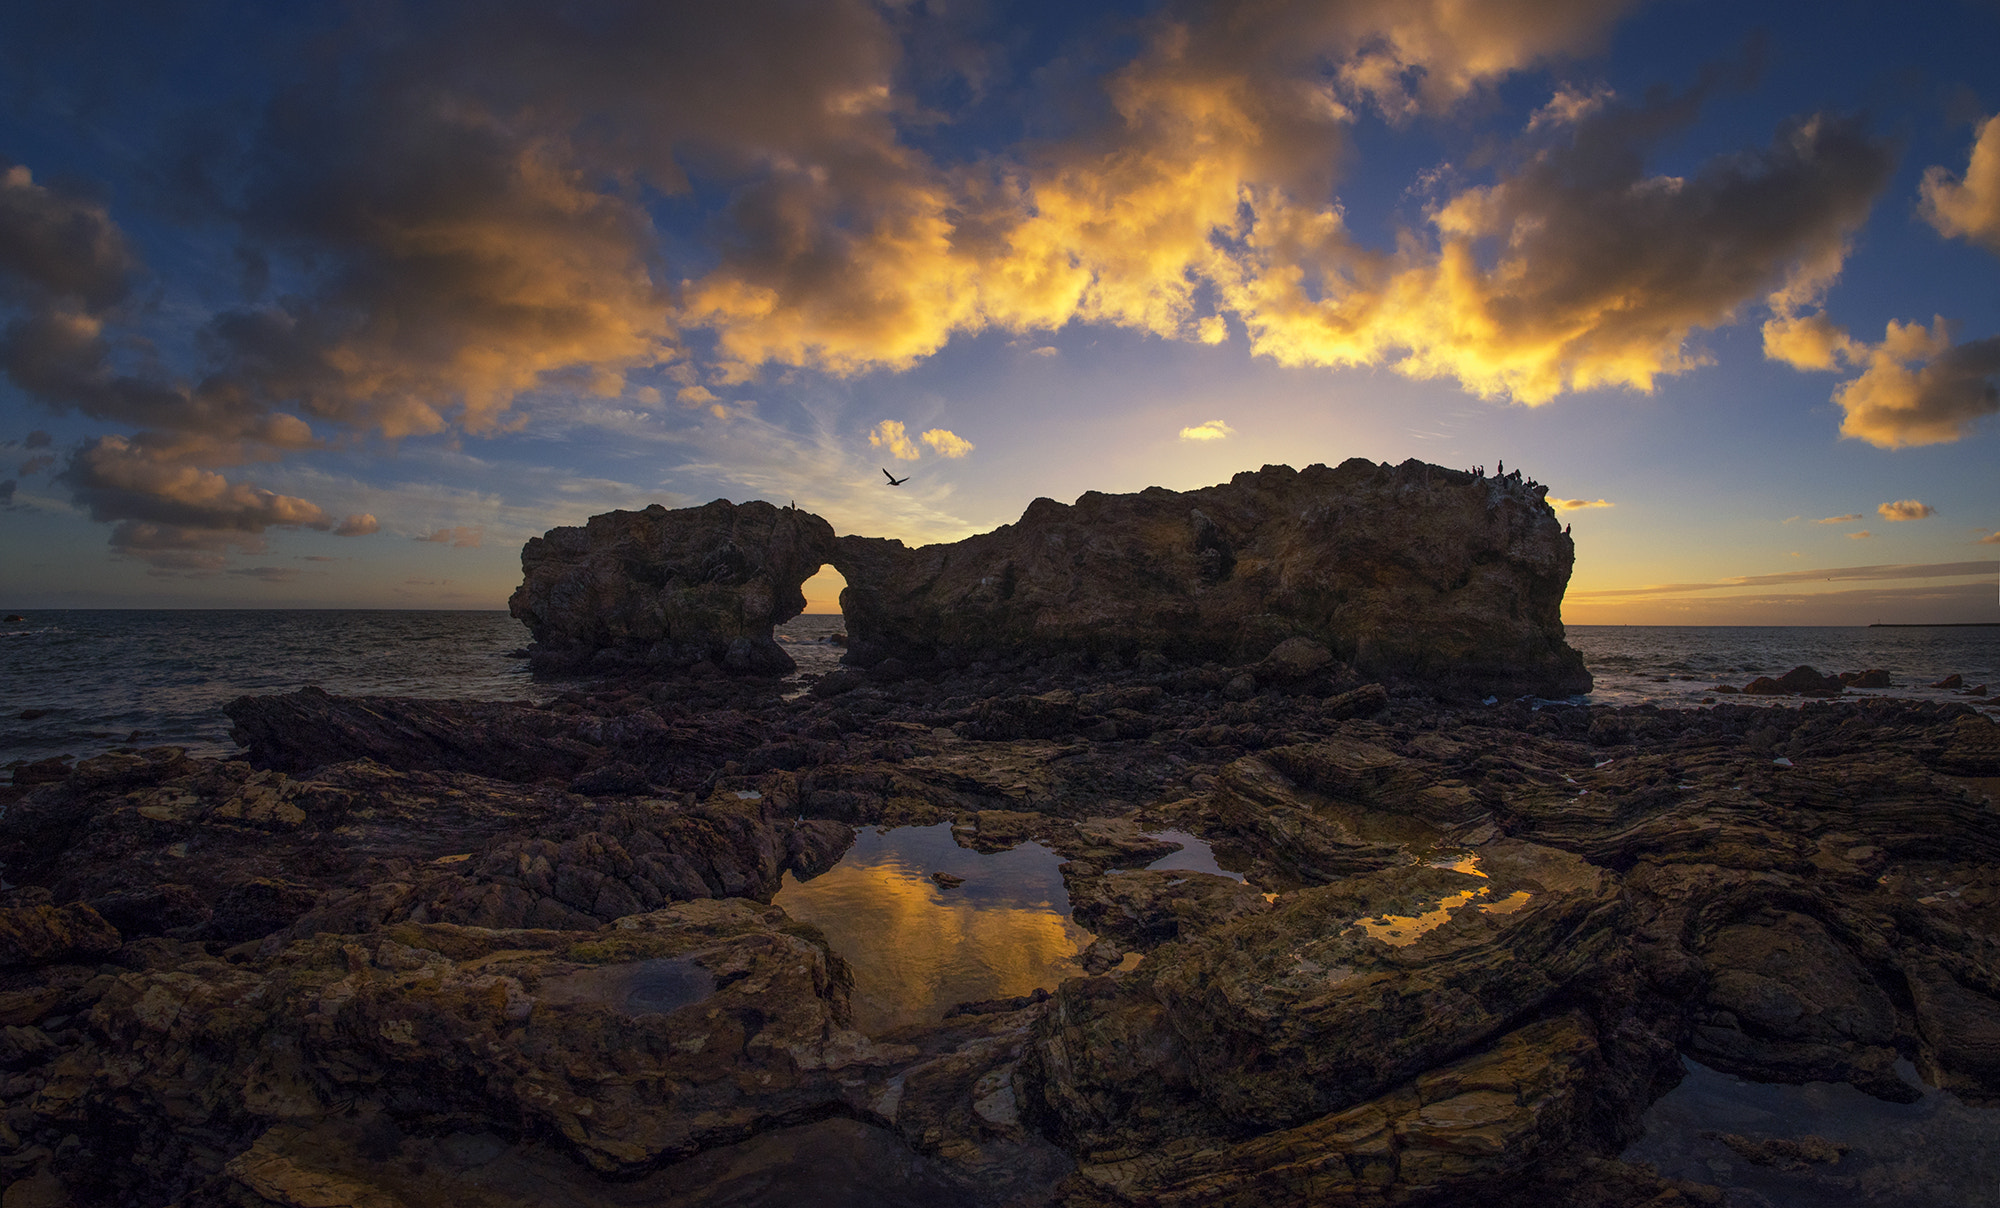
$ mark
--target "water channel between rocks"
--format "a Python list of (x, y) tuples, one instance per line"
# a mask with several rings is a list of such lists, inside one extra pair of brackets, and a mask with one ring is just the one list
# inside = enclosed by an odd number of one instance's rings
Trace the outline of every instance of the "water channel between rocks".
[[(1687, 1077), (1647, 1110), (1643, 1135), (1620, 1156), (1627, 1161), (1651, 1163), (1664, 1175), (1732, 1188), (1726, 1205), (1765, 1208), (1970, 1208), (2000, 1204), (2000, 1111), (1968, 1105), (1953, 1094), (1930, 1087), (1916, 1103), (1898, 1104), (1878, 1100), (1846, 1084), (1815, 1082), (1797, 1086), (1749, 1082), (1683, 1059)], [(1905, 1079), (1915, 1082), (1915, 1071), (1902, 1063)]]

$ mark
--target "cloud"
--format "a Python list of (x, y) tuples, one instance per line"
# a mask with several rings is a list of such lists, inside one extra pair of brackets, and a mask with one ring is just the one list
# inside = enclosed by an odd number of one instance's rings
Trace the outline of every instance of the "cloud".
[(231, 551), (244, 554), (261, 554), (267, 552), (268, 544), (260, 534), (127, 520), (114, 524), (109, 545), (119, 554), (137, 559), (150, 565), (149, 574), (202, 576), (219, 572), (227, 566)]
[(230, 545), (248, 548), (248, 539), (272, 527), (331, 529), (334, 523), (316, 503), (226, 479), (223, 475), (188, 462), (177, 444), (111, 435), (85, 441), (59, 476), (95, 521), (122, 522), (113, 535), (113, 547), (143, 556), (154, 550), (202, 550), (214, 552)]
[(945, 429), (930, 429), (923, 433), (920, 439), (940, 455), (948, 459), (962, 458), (974, 450), (974, 444)]
[(335, 556), (319, 555), (298, 555), (297, 557), (301, 560), (312, 562), (335, 562), (343, 560)]
[(12, 479), (0, 480), (0, 507), (11, 506), (18, 487), (17, 481)]
[(1871, 538), (1875, 535), (1869, 530), (1862, 530), (1855, 532), (1851, 532), (1844, 535), (1850, 539), (1867, 539)]
[(454, 548), (480, 548), (484, 533), (483, 527), (454, 526), (449, 528), (441, 528), (413, 539), (420, 542), (448, 544)]
[(1244, 323), (1253, 352), (1292, 366), (1390, 365), (1413, 377), (1454, 379), (1473, 392), (1537, 404), (1566, 391), (1618, 384), (1648, 390), (1656, 378), (1704, 363), (1688, 337), (1731, 320), (1743, 304), (1833, 271), (1888, 175), (1893, 155), (1852, 121), (1812, 116), (1785, 126), (1766, 150), (1719, 157), (1685, 178), (1647, 174), (1646, 151), (1694, 118), (1706, 89), (1637, 106), (1574, 104), (1560, 141), (1544, 137), (1494, 184), (1465, 189), (1433, 210), (1432, 241), (1406, 239), (1391, 253), (1366, 249), (1347, 232), (1328, 167), (1358, 104), (1395, 116), (1441, 110), (1524, 67), (1590, 44), (1617, 14), (1614, 5), (1311, 4), (1279, 2), (1216, 5), (1209, 20), (1160, 23), (1139, 57), (1107, 79), (1111, 125), (967, 172), (948, 171), (907, 152), (844, 209), (836, 204), (833, 169), (771, 182), (767, 240), (749, 242), (691, 288), (683, 323), (712, 328), (726, 353), (744, 363), (808, 364), (840, 374), (912, 364), (964, 330), (1049, 330), (1071, 321), (1114, 324), (1176, 339), (1215, 338), (1225, 312)]
[(336, 536), (355, 536), (370, 535), (379, 531), (380, 526), (376, 516), (366, 513), (348, 515), (333, 531)]
[(1845, 413), (1840, 432), (1886, 449), (1953, 442), (1968, 434), (1975, 422), (2000, 410), (2000, 392), (1993, 380), (2000, 372), (2000, 336), (1954, 345), (1946, 322), (1938, 316), (1928, 330), (1919, 324), (1890, 321), (1883, 342), (1866, 348), (1863, 374), (1837, 387), (1832, 399)]
[(1892, 522), (1912, 521), (1930, 517), (1938, 513), (1932, 506), (1913, 499), (1882, 503), (1876, 510), (1885, 519)]
[(102, 311), (123, 299), (137, 264), (121, 232), (102, 205), (36, 184), (28, 167), (16, 164), (0, 172), (0, 288), (16, 294), (32, 293), (39, 305), (68, 307), (85, 312)]
[(247, 577), (270, 583), (280, 583), (292, 581), (300, 577), (303, 573), (299, 568), (267, 566), (252, 567), (231, 569), (225, 573), (232, 575)]
[(1574, 125), (1587, 116), (1601, 109), (1615, 99), (1615, 93), (1601, 85), (1588, 90), (1559, 88), (1548, 103), (1532, 115), (1526, 129), (1532, 132), (1551, 126)]
[(1977, 543), (1984, 544), (2000, 544), (2000, 530), (1989, 535), (1979, 538)]
[(901, 460), (916, 460), (922, 455), (915, 443), (908, 439), (903, 421), (883, 420), (869, 433), (870, 446), (887, 450), (895, 458)]
[(1551, 507), (1559, 511), (1565, 511), (1592, 508), (1607, 508), (1615, 506), (1612, 502), (1601, 498), (1596, 500), (1568, 499), (1553, 497), (1548, 497), (1546, 501)]
[[(1561, 89), (1512, 146), (1493, 147), (1478, 183), (1439, 192), (1422, 225), (1375, 247), (1348, 230), (1337, 174), (1350, 127), (1369, 110), (1396, 124), (1480, 104), (1513, 78), (1597, 47), (1628, 5), (1590, 0), (1233, 0), (1161, 11), (1122, 28), (1136, 49), (1102, 80), (1102, 109), (1038, 138), (965, 160), (943, 160), (912, 82), (911, 8), (859, 0), (758, 0), (695, 7), (616, 0), (584, 7), (498, 0), (413, 6), (382, 22), (361, 8), (334, 36), (342, 54), (299, 57), (275, 95), (171, 165), (176, 214), (226, 234), (267, 281), (169, 344), (185, 363), (157, 364), (129, 299), (146, 272), (106, 208), (9, 168), (0, 189), (0, 368), (44, 405), (135, 430), (125, 438), (159, 468), (109, 486), (72, 483), (100, 519), (199, 527), (155, 517), (185, 504), (181, 471), (213, 474), (217, 501), (242, 485), (232, 468), (365, 439), (505, 431), (538, 407), (606, 407), (672, 386), (692, 422), (745, 417), (715, 395), (779, 366), (845, 375), (911, 366), (957, 336), (996, 331), (1037, 343), (1071, 322), (1111, 325), (1182, 341), (1221, 342), (1240, 326), (1252, 353), (1291, 366), (1377, 365), (1529, 404), (1604, 385), (1641, 389), (1705, 361), (1694, 339), (1762, 297), (1798, 298), (1831, 277), (1889, 173), (1891, 151), (1851, 120), (1805, 115), (1756, 148), (1666, 175), (1647, 162), (1695, 118), (1713, 83), (1633, 104), (1600, 89)], [(655, 229), (654, 212), (702, 208), (695, 246)], [(902, 461), (919, 455), (902, 423), (870, 440)], [(247, 530), (224, 508), (210, 553)]]
[(1179, 440), (1205, 442), (1225, 439), (1235, 434), (1235, 430), (1222, 420), (1214, 419), (1195, 425), (1182, 428), (1179, 433)]
[(1843, 363), (1858, 361), (1865, 356), (1865, 347), (1854, 340), (1821, 311), (1804, 315), (1786, 314), (1772, 317), (1762, 328), (1764, 356), (1803, 371), (1836, 369)]
[(2000, 410), (2000, 390), (1993, 379), (2000, 375), (2000, 336), (1955, 345), (1949, 322), (1937, 315), (1930, 326), (1889, 320), (1883, 340), (1875, 345), (1855, 339), (1820, 312), (1797, 316), (1787, 308), (1797, 299), (1773, 297), (1779, 311), (1763, 328), (1765, 356), (1803, 370), (1861, 369), (1859, 375), (1835, 387), (1831, 400), (1843, 410), (1842, 434), (1886, 449), (1953, 442), (1968, 434), (1976, 422)]
[(1965, 561), (1934, 564), (1891, 564), (1817, 569), (1738, 577), (1707, 582), (1664, 584), (1635, 587), (1573, 591), (1568, 594), (1578, 598), (1601, 599), (1684, 594), (1744, 587), (1765, 587), (1821, 581), (1872, 581), (1990, 576), (2000, 569), (2000, 561)]
[(55, 455), (42, 454), (24, 460), (18, 468), (17, 473), (24, 478), (53, 467), (57, 462)]
[(32, 449), (49, 447), (52, 443), (52, 437), (48, 432), (41, 430), (32, 430), (23, 442), (25, 448)]
[(1987, 119), (1978, 132), (1963, 179), (1954, 178), (1946, 168), (1934, 165), (1926, 170), (1920, 186), (1922, 216), (1943, 236), (1963, 238), (2000, 253), (2000, 115)]
[(1053, 346), (1045, 345), (1041, 345), (1031, 350), (1032, 354), (1038, 357), (1046, 358), (1053, 357), (1060, 355), (1060, 350)]
[(1840, 515), (1821, 518), (1813, 522), (1822, 525), (1833, 525), (1850, 523), (1862, 519), (1862, 513), (1850, 513)]

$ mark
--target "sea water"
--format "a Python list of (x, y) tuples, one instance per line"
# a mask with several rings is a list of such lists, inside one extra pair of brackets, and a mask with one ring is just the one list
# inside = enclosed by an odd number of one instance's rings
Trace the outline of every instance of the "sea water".
[[(510, 656), (528, 642), (527, 629), (503, 611), (276, 610), (36, 610), (0, 627), (0, 763), (65, 754), (84, 756), (118, 745), (181, 745), (202, 756), (236, 753), (221, 706), (240, 695), (290, 692), (311, 683), (340, 694), (543, 700), (567, 685), (530, 676), (524, 660)], [(1875, 694), (1959, 700), (2000, 716), (2000, 699), (1982, 701), (1927, 687), (1950, 673), (2000, 690), (2000, 628), (1569, 626), (1568, 639), (1582, 654), (1597, 683), (1587, 703), (1698, 706), (1718, 682), (1737, 685), (1805, 663), (1825, 672), (1882, 668), (1898, 686)], [(840, 615), (802, 616), (778, 628), (776, 638), (799, 665), (794, 691), (836, 667), (844, 649), (828, 640), (843, 632)], [(1718, 697), (1742, 703), (1788, 703), (1790, 698)]]
[(1709, 690), (1718, 684), (1740, 687), (1761, 675), (1774, 677), (1806, 664), (1825, 674), (1876, 669), (1887, 671), (1895, 687), (1882, 690), (1850, 690), (1849, 696), (1885, 696), (1958, 701), (2000, 715), (2000, 695), (1984, 701), (1928, 686), (1958, 673), (1967, 687), (1986, 685), (2000, 694), (2000, 627), (1708, 627), (1568, 625), (1566, 640), (1582, 654), (1595, 682), (1586, 702), (1618, 705), (1649, 703), (1690, 708), (1709, 698), (1748, 704), (1797, 704), (1797, 698), (1717, 696)]

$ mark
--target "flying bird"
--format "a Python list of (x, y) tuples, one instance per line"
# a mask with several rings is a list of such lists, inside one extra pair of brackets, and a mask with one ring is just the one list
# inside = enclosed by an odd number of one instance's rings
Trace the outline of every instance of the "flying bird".
[(888, 480), (887, 485), (894, 486), (899, 486), (908, 481), (908, 475), (900, 479), (893, 476), (885, 467), (882, 471)]

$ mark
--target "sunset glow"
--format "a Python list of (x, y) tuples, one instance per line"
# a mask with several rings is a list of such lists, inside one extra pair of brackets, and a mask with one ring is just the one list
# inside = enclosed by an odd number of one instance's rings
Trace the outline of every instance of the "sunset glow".
[[(767, 0), (756, 3), (198, 8), (72, 20), (32, 3), (0, 17), (0, 546), (8, 607), (504, 607), (525, 539), (609, 509), (761, 498), (823, 514), (841, 532), (938, 542), (1012, 522), (1035, 497), (1208, 485), (1258, 465), (1369, 459), (1517, 469), (1544, 484), (1577, 545), (1570, 623), (1810, 624), (1997, 620), (2000, 282), (2000, 12), (1957, 2), (1829, 13), (1804, 6), (1358, 0), (1032, 8)], [(831, 571), (806, 588), (813, 612), (836, 606)]]

